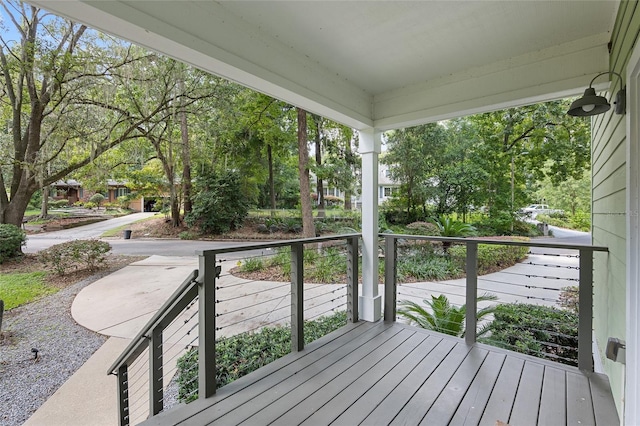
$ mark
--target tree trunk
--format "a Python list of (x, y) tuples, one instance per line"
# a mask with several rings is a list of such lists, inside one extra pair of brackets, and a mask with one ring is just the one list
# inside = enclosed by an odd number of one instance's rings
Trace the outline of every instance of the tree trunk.
[[(345, 190), (344, 209), (348, 211), (352, 210), (352, 201), (351, 203), (352, 192), (350, 187), (349, 187)], [(352, 158), (351, 143), (351, 139), (349, 138), (348, 137), (345, 146), (345, 156), (348, 160)], [(349, 185), (351, 185), (350, 182)]]
[(48, 217), (48, 200), (49, 196), (50, 188), (49, 186), (46, 186), (42, 188), (42, 194), (41, 209), (40, 218), (45, 219)]
[(269, 143), (267, 146), (268, 165), (269, 177), (270, 204), (271, 212), (271, 216), (275, 216), (276, 204), (275, 187), (273, 167), (272, 147)]
[[(188, 134), (187, 116), (182, 96), (180, 98), (181, 105), (180, 112), (180, 122), (182, 142), (182, 155), (183, 165), (182, 182), (184, 206), (184, 214), (186, 215), (192, 211), (191, 192), (192, 187), (191, 180), (191, 167), (190, 144)], [(179, 84), (180, 91), (184, 93), (184, 81), (180, 79)]]
[(298, 148), (300, 193), (303, 228), (303, 237), (315, 237), (315, 226), (314, 226), (310, 192), (310, 185), (308, 161), (307, 128), (306, 111), (297, 107), (298, 131)]
[[(315, 138), (315, 157), (318, 168), (322, 165), (321, 140), (320, 132), (321, 130), (320, 122), (321, 118), (317, 116), (314, 116), (314, 120), (316, 129)], [(323, 180), (317, 175), (317, 186), (318, 208), (318, 217), (324, 217), (325, 213), (325, 204), (324, 195)]]

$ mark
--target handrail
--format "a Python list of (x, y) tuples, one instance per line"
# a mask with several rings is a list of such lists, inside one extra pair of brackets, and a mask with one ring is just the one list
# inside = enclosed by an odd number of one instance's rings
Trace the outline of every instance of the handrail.
[[(357, 233), (345, 234), (271, 242), (246, 244), (199, 251), (199, 269), (193, 271), (146, 324), (107, 371), (107, 374), (116, 374), (118, 382), (118, 406), (120, 425), (130, 425), (130, 391), (132, 383), (138, 383), (130, 374), (129, 369), (145, 350), (149, 350), (148, 358), (149, 416), (153, 416), (164, 410), (163, 368), (163, 333), (197, 298), (197, 312), (191, 316), (197, 315), (198, 351), (198, 398), (208, 398), (216, 392), (216, 368), (215, 350), (216, 342), (216, 281), (219, 277), (221, 267), (217, 265), (216, 255), (220, 254), (279, 247), (290, 247), (292, 267), (291, 293), (291, 337), (292, 351), (301, 350), (304, 346), (303, 276), (304, 262), (303, 249), (304, 245), (329, 241), (346, 240), (347, 292), (347, 317), (350, 322), (358, 322), (358, 242), (361, 235)], [(139, 369), (132, 375), (137, 376)]]
[[(396, 278), (397, 244), (398, 240), (405, 239), (460, 243), (467, 246), (466, 259), (466, 291), (465, 300), (466, 308), (465, 317), (468, 330), (476, 330), (477, 286), (477, 247), (481, 244), (527, 247), (534, 247), (577, 250), (579, 254), (579, 298), (581, 305), (578, 321), (578, 368), (582, 370), (593, 371), (592, 344), (593, 276), (593, 251), (608, 252), (608, 248), (603, 246), (582, 245), (528, 241), (517, 241), (450, 237), (390, 234), (381, 233), (380, 237), (385, 239), (385, 308), (384, 321), (395, 321), (397, 307), (396, 302), (396, 292), (397, 282)], [(474, 331), (465, 335), (465, 342), (470, 345), (475, 343), (477, 337)]]
[(289, 246), (296, 244), (306, 244), (337, 240), (346, 239), (354, 237), (360, 237), (361, 233), (351, 233), (347, 234), (338, 234), (327, 236), (285, 240), (261, 243), (255, 243), (244, 245), (222, 247), (215, 249), (197, 250), (195, 253), (202, 256), (207, 254), (211, 255), (244, 251), (267, 248), (273, 248)]
[[(184, 281), (174, 292), (153, 316), (146, 324), (107, 371), (107, 374), (117, 374), (119, 368), (138, 356), (143, 352), (147, 344), (147, 339), (151, 330), (164, 321), (179, 303), (195, 289), (197, 295), (197, 285), (198, 269), (192, 271)], [(193, 300), (192, 296), (189, 301)]]
[(554, 243), (531, 241), (497, 240), (492, 239), (472, 238), (449, 237), (400, 234), (394, 234), (380, 233), (379, 238), (390, 237), (397, 239), (407, 239), (422, 240), (443, 242), (465, 243), (474, 242), (480, 244), (498, 245), (547, 248), (568, 249), (578, 250), (588, 248), (592, 251), (599, 251), (608, 252), (608, 247), (600, 246), (574, 244)]

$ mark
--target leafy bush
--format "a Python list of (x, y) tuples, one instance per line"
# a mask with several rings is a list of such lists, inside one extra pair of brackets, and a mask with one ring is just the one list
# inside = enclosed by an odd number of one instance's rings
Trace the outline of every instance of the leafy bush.
[(104, 195), (100, 193), (96, 193), (90, 197), (89, 202), (93, 203), (94, 204), (98, 207), (100, 207), (102, 202), (105, 200), (105, 196)]
[(96, 270), (105, 265), (106, 255), (111, 249), (110, 243), (96, 240), (75, 240), (55, 245), (38, 253), (39, 260), (48, 267), (53, 268), (59, 275), (63, 275), (69, 270), (73, 268), (78, 269), (88, 269), (92, 271)]
[(484, 339), (485, 342), (496, 346), (531, 355), (556, 361), (564, 364), (577, 365), (578, 343), (578, 315), (572, 312), (551, 307), (520, 303), (499, 305), (495, 310), (493, 322), (489, 326), (491, 333), (489, 338)]
[(440, 228), (436, 224), (432, 223), (419, 221), (420, 222), (415, 222), (411, 223), (406, 226), (407, 232), (412, 235), (419, 235), (440, 236), (441, 234)]
[(22, 254), (21, 249), (26, 242), (26, 236), (25, 232), (15, 225), (9, 224), (0, 224), (0, 264), (4, 262), (7, 259), (19, 256)]
[(57, 200), (51, 200), (48, 202), (49, 206), (49, 207), (58, 209), (59, 208), (63, 208), (68, 206), (69, 204), (68, 200), (64, 199), (61, 199)]
[[(497, 271), (513, 265), (525, 258), (528, 252), (528, 247), (478, 244), (478, 274), (482, 275)], [(466, 246), (462, 245), (458, 245), (449, 249), (449, 254), (454, 261), (464, 270), (466, 265)], [(528, 241), (528, 239), (523, 237), (509, 237), (510, 240)]]
[[(275, 327), (266, 327), (255, 333), (247, 332), (230, 337), (219, 339), (216, 343), (216, 384), (219, 388), (289, 353), (291, 348), (290, 326), (277, 326)], [(193, 348), (177, 360), (177, 366), (178, 372), (177, 381), (179, 388), (178, 397), (181, 402), (188, 402), (195, 400), (198, 395), (197, 385), (198, 365), (198, 355), (197, 348)], [(304, 322), (304, 331), (305, 343), (307, 344), (337, 329), (346, 324), (346, 313), (340, 311), (330, 316), (322, 317), (316, 320)]]
[(242, 195), (240, 179), (236, 172), (229, 172), (220, 175), (211, 173), (200, 176), (196, 182), (196, 194), (193, 198), (193, 211), (185, 216), (185, 221), (190, 226), (199, 226), (203, 232), (218, 234), (224, 233), (239, 228), (248, 214), (248, 205)]

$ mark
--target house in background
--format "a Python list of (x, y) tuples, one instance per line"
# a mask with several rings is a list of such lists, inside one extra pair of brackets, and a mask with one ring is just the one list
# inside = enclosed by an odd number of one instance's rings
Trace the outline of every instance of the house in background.
[[(118, 198), (129, 195), (132, 192), (125, 182), (118, 181), (110, 179), (107, 182), (107, 189), (106, 202), (113, 203), (119, 203)], [(128, 204), (128, 208), (136, 212), (145, 212), (145, 201), (143, 196), (139, 196), (130, 200)]]
[[(594, 258), (594, 356), (608, 376), (621, 420), (628, 425), (640, 425), (640, 153), (640, 8), (637, 1), (461, 2), (212, 2), (190, 1), (175, 2), (30, 0), (34, 4), (153, 49), (358, 130), (362, 162), (362, 237), (363, 291), (359, 301), (360, 319), (376, 322), (381, 316), (382, 303), (378, 288), (378, 238), (379, 158), (383, 131), (582, 94), (594, 77), (593, 88), (612, 100), (621, 88), (627, 97), (626, 113), (618, 114), (613, 109), (592, 118), (592, 243), (608, 247), (608, 254)], [(610, 337), (626, 341), (626, 363), (612, 360), (604, 355)]]
[(54, 183), (51, 190), (50, 195), (54, 200), (59, 200), (64, 199), (68, 200), (68, 205), (72, 205), (78, 201), (83, 199), (84, 193), (82, 186), (78, 181), (71, 179), (67, 180), (61, 180)]

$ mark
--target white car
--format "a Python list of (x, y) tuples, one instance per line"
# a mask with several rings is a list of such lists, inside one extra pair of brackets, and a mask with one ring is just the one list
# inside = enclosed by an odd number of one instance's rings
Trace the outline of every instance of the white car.
[(532, 204), (524, 208), (520, 209), (520, 213), (529, 217), (534, 218), (539, 214), (544, 214), (561, 213), (561, 210), (550, 209), (548, 205), (542, 204)]

